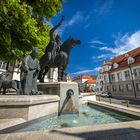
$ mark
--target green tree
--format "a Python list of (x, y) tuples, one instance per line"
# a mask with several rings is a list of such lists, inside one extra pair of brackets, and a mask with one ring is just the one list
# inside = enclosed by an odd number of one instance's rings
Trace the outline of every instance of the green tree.
[[(60, 12), (62, 8), (62, 4), (64, 0), (0, 0), (0, 59), (7, 60), (13, 60), (18, 58), (16, 57), (23, 57), (31, 50), (33, 46), (37, 46), (39, 49), (39, 53), (41, 57), (44, 53), (44, 49), (49, 41), (49, 33), (50, 27), (46, 22), (45, 24), (44, 19), (50, 20), (53, 16), (55, 16), (57, 12)], [(18, 56), (15, 55), (18, 54)]]

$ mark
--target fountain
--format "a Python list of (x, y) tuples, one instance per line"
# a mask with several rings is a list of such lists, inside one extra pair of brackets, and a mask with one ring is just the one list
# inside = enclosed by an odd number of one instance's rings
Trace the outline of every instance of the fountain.
[[(79, 102), (77, 102), (79, 99), (78, 84), (74, 82), (66, 82), (66, 68), (68, 64), (71, 50), (72, 46), (74, 46), (78, 44), (80, 44), (80, 40), (75, 39), (71, 37), (69, 37), (61, 46), (59, 52), (56, 53), (56, 56), (53, 56), (54, 60), (54, 61), (51, 60), (48, 62), (45, 63), (44, 60), (48, 61), (48, 59), (46, 60), (46, 55), (48, 54), (44, 54), (44, 59), (40, 59), (42, 60), (42, 64), (40, 64), (41, 68), (41, 69), (40, 73), (39, 71), (40, 67), (39, 66), (38, 60), (36, 59), (38, 52), (37, 48), (33, 48), (32, 53), (26, 57), (22, 64), (21, 77), (22, 77), (21, 81), (21, 85), (23, 92), (24, 96), (18, 95), (12, 96), (6, 97), (8, 96), (3, 96), (0, 100), (0, 118), (10, 119), (13, 118), (22, 118), (26, 120), (32, 120), (48, 115), (55, 113), (61, 114), (66, 113), (78, 113), (79, 111)], [(38, 73), (39, 73), (41, 80), (40, 78), (41, 81), (44, 76), (44, 71), (47, 69), (53, 68), (58, 67), (58, 81), (60, 82), (38, 83), (37, 85), (37, 77)], [(38, 95), (38, 93), (41, 93), (45, 95)], [(48, 68), (47, 64), (51, 64)], [(27, 96), (29, 95), (35, 95), (33, 96)], [(44, 66), (43, 68), (44, 64), (46, 64), (45, 67)], [(73, 95), (71, 94), (74, 93)]]
[(60, 109), (58, 115), (59, 117), (63, 112), (66, 113), (66, 112), (69, 113), (79, 113), (79, 109), (77, 108), (75, 108), (75, 103), (76, 99), (75, 101), (76, 98), (73, 97), (75, 97), (74, 92), (72, 89), (68, 89), (66, 93), (66, 96), (64, 100), (62, 99), (60, 99)]
[[(29, 121), (34, 120), (50, 115), (59, 115), (59, 116), (66, 113), (78, 114), (79, 112), (79, 95), (78, 84), (74, 82), (67, 82), (66, 79), (66, 69), (69, 62), (69, 61), (71, 50), (74, 46), (80, 44), (80, 40), (70, 37), (65, 41), (64, 40), (63, 44), (59, 44), (57, 38), (53, 35), (56, 28), (60, 26), (59, 22), (54, 28), (50, 30), (50, 42), (46, 48), (45, 53), (41, 58), (39, 63), (37, 59), (38, 51), (37, 47), (33, 47), (32, 53), (29, 55), (27, 55), (22, 63), (21, 68), (21, 86), (23, 93), (23, 95), (17, 95), (6, 97), (8, 96), (3, 96), (0, 100), (0, 118), (2, 119), (6, 119), (21, 118), (25, 120), (23, 121)], [(58, 82), (55, 82), (43, 83), (44, 79), (44, 77), (49, 70), (51, 68), (58, 68)], [(40, 83), (37, 83), (37, 78), (39, 79)], [(60, 22), (64, 21), (63, 20), (63, 16), (62, 18)], [(38, 93), (44, 94), (42, 95), (38, 95)], [(33, 95), (34, 96), (29, 96), (29, 95)], [(55, 43), (53, 42), (56, 41)]]
[[(77, 45), (81, 43), (81, 41), (72, 37), (67, 38), (61, 45), (60, 41), (61, 43), (60, 37), (58, 37), (58, 34), (55, 38), (54, 32), (61, 24), (64, 19), (64, 17), (63, 16), (59, 23), (50, 30), (50, 41), (46, 48), (45, 53), (41, 58), (40, 61), (40, 70), (38, 78), (40, 82), (38, 85), (38, 90), (44, 94), (57, 95), (60, 97), (58, 112), (59, 115), (65, 113), (78, 113), (79, 111), (79, 102), (76, 102), (80, 100), (79, 99), (78, 84), (73, 82), (67, 82), (66, 73), (66, 69), (68, 65), (71, 51), (72, 48)], [(51, 68), (58, 68), (58, 82), (54, 82), (44, 83), (44, 78), (50, 69)], [(55, 44), (54, 42), (55, 40)]]
[(58, 115), (69, 113), (76, 114), (80, 113), (79, 112), (79, 99), (78, 84), (74, 82), (51, 82), (47, 83), (40, 83), (38, 84), (38, 88), (39, 92), (43, 92), (41, 93), (45, 94), (53, 95), (57, 95), (61, 98), (60, 99), (58, 107)]

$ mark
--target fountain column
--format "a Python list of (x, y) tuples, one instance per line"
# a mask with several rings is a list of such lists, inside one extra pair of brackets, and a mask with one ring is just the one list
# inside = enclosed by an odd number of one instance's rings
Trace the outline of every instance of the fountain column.
[(39, 83), (38, 86), (38, 90), (44, 94), (57, 95), (60, 97), (59, 107), (58, 109), (59, 115), (65, 113), (79, 113), (79, 95), (78, 84), (75, 82), (50, 82), (48, 83)]

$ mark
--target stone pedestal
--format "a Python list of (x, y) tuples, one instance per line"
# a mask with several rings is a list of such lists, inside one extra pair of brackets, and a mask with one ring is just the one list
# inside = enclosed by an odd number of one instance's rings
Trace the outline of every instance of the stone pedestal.
[[(78, 113), (79, 111), (79, 97), (78, 84), (75, 82), (51, 82), (47, 83), (40, 83), (38, 84), (38, 88), (39, 92), (44, 93), (42, 94), (56, 95), (60, 96), (59, 110), (59, 114), (63, 112), (64, 113)], [(74, 94), (70, 97), (67, 96), (67, 92), (70, 88), (72, 90)]]
[[(59, 114), (63, 112), (77, 113), (79, 112), (79, 101), (78, 84), (74, 82), (54, 82), (52, 83), (47, 83), (39, 84), (38, 86), (38, 90), (46, 95), (0, 95), (0, 119), (1, 119), (22, 118), (26, 120), (32, 120), (45, 116), (50, 115), (54, 113), (56, 114), (57, 113)], [(73, 92), (75, 94), (71, 96), (72, 97), (67, 98), (67, 92), (70, 88)]]
[(18, 118), (22, 118), (26, 120), (32, 120), (45, 116), (50, 115), (54, 113), (58, 113), (59, 100), (59, 96), (55, 95), (31, 95), (33, 96), (25, 95), (0, 95), (0, 119), (5, 119)]

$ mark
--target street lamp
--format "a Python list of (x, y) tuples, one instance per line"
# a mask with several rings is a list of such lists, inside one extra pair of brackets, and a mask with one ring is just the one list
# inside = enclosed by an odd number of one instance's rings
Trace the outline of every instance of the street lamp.
[(136, 92), (134, 82), (133, 75), (131, 67), (131, 64), (133, 64), (135, 60), (133, 57), (128, 57), (127, 61), (129, 69), (130, 69), (131, 76), (133, 88), (134, 90), (134, 95), (136, 99)]

